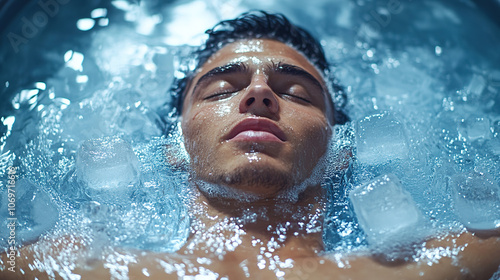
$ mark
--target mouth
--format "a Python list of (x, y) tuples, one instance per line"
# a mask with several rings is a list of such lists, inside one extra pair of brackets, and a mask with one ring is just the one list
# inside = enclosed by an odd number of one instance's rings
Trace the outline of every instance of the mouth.
[(233, 127), (227, 136), (225, 140), (232, 141), (240, 141), (263, 142), (285, 142), (286, 138), (285, 133), (275, 124), (271, 121), (263, 118), (247, 118), (238, 123), (235, 127)]

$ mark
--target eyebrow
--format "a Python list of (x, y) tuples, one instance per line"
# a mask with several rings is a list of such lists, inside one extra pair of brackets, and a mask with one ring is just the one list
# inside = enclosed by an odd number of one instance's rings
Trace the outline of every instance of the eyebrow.
[(324, 91), (324, 88), (320, 82), (313, 76), (308, 72), (302, 68), (294, 65), (283, 63), (280, 62), (276, 63), (273, 62), (272, 66), (270, 68), (276, 73), (277, 73), (296, 76), (305, 78), (317, 86)]
[(193, 90), (193, 94), (197, 90), (198, 86), (204, 82), (206, 80), (210, 78), (222, 75), (230, 74), (235, 73), (242, 73), (248, 71), (248, 67), (246, 64), (239, 62), (235, 63), (231, 63), (221, 66), (213, 68), (202, 76), (200, 78), (197, 82)]
[[(313, 76), (308, 72), (302, 68), (297, 66), (285, 63), (279, 62), (278, 63), (272, 62), (272, 65), (269, 65), (268, 69), (276, 73), (301, 77), (305, 78), (321, 89), (324, 93), (324, 88), (320, 82)], [(245, 63), (239, 62), (231, 63), (213, 68), (202, 76), (200, 78), (193, 89), (193, 93), (195, 93), (200, 85), (206, 80), (213, 77), (235, 73), (243, 73), (248, 71), (249, 67)]]

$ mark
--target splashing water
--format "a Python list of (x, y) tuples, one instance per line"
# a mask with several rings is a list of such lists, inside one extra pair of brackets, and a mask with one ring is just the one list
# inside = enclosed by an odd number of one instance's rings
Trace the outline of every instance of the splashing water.
[[(16, 236), (18, 244), (27, 244), (41, 239), (34, 267), (69, 280), (78, 277), (63, 268), (55, 266), (47, 244), (64, 237), (75, 247), (86, 246), (89, 260), (106, 257), (114, 278), (127, 279), (127, 264), (134, 262), (134, 256), (114, 249), (123, 247), (173, 253), (183, 246), (190, 231), (197, 226), (186, 210), (192, 195), (187, 184), (189, 158), (184, 149), (179, 125), (171, 116), (169, 88), (174, 77), (180, 78), (183, 70), (194, 67), (187, 54), (203, 39), (202, 32), (221, 19), (231, 18), (251, 8), (278, 10), (319, 36), (332, 66), (330, 79), (343, 85), (349, 99), (333, 98), (350, 116), (353, 122), (336, 127), (329, 152), (325, 159), (323, 184), (328, 193), (323, 235), (325, 249), (340, 266), (348, 265), (339, 255), (366, 250), (381, 250), (393, 258), (388, 248), (373, 241), (381, 225), (372, 225), (362, 217), (358, 202), (370, 198), (366, 189), (380, 183), (381, 178), (390, 178), (394, 190), (418, 212), (420, 232), (406, 235), (394, 247), (445, 231), (461, 231), (465, 227), (488, 229), (500, 227), (500, 56), (500, 29), (469, 2), (400, 1), (398, 7), (389, 7), (385, 1), (359, 1), (355, 2), (316, 0), (307, 5), (286, 1), (244, 3), (231, 0), (146, 2), (116, 0), (111, 2), (60, 5), (42, 26), (30, 15), (43, 10), (38, 6), (27, 6), (22, 10), (32, 24), (24, 28), (21, 14), (0, 32), (12, 35), (0, 45), (0, 92), (2, 98), (0, 134), (0, 174), (7, 179), (9, 167), (18, 167), (16, 182), (18, 192), (17, 217), (20, 229)], [(411, 259), (433, 262), (447, 256), (456, 256), (462, 247), (412, 251)], [(266, 248), (261, 255), (263, 263), (274, 264), (277, 278), (283, 276), (280, 267), (294, 266), (287, 260), (265, 259)], [(229, 251), (238, 244), (238, 237), (227, 244), (217, 238), (214, 227), (213, 250)], [(57, 262), (76, 266), (79, 258), (69, 246)], [(6, 188), (2, 188), (0, 207), (2, 222), (7, 221)], [(225, 226), (240, 234), (237, 221), (227, 220)], [(392, 211), (388, 203), (370, 207)], [(176, 269), (165, 263), (165, 271)], [(296, 200), (296, 192), (286, 198)], [(2, 226), (2, 238), (8, 234)]]

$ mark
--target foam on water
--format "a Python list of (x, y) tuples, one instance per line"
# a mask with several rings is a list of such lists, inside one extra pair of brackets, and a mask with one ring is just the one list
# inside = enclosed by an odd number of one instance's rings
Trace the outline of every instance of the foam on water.
[[(278, 10), (319, 36), (332, 65), (329, 79), (345, 86), (346, 99), (341, 95), (335, 96), (336, 104), (348, 112), (353, 122), (336, 128), (328, 152), (307, 182), (321, 182), (328, 192), (329, 201), (325, 207), (323, 237), (326, 252), (341, 266), (348, 266), (342, 254), (373, 250), (374, 237), (369, 231), (383, 226), (369, 224), (360, 217), (359, 203), (348, 195), (388, 176), (398, 177), (397, 190), (418, 214), (426, 236), (437, 236), (443, 232), (459, 232), (467, 228), (486, 230), (499, 227), (500, 141), (500, 80), (499, 29), (468, 2), (402, 1), (397, 12), (388, 8), (386, 1), (346, 3), (342, 1), (316, 0), (305, 6), (285, 1), (245, 3), (210, 1), (153, 2), (113, 1), (111, 5), (94, 7), (92, 3), (66, 5), (68, 11), (51, 18), (50, 26), (40, 30), (40, 35), (19, 46), (19, 53), (13, 53), (10, 44), (0, 45), (0, 94), (3, 99), (0, 130), (0, 176), (11, 166), (19, 167), (19, 207), (37, 214), (26, 213), (18, 221), (26, 231), (17, 237), (20, 244), (40, 239), (34, 266), (52, 275), (56, 272), (66, 279), (79, 278), (64, 267), (52, 266), (56, 263), (78, 264), (77, 244), (83, 244), (91, 258), (109, 257), (105, 261), (116, 279), (127, 279), (126, 263), (134, 262), (133, 254), (120, 254), (114, 248), (127, 247), (173, 253), (182, 246), (193, 228), (187, 208), (192, 198), (188, 185), (188, 157), (183, 147), (182, 133), (176, 120), (171, 118), (169, 87), (174, 77), (179, 78), (194, 65), (191, 57), (186, 57), (193, 48), (182, 44), (197, 44), (203, 38), (199, 33), (221, 19), (231, 18), (249, 8)], [(421, 247), (410, 253), (413, 259), (434, 262), (445, 256), (457, 256), (462, 246), (429, 250)], [(52, 258), (51, 244), (66, 238), (72, 244)], [(294, 201), (307, 184), (303, 184), (281, 197)], [(229, 250), (239, 242), (224, 244), (214, 239), (214, 250)], [(191, 19), (206, 18), (194, 27), (186, 23), (186, 13)], [(409, 234), (400, 244), (410, 243), (422, 235)], [(75, 22), (81, 18), (92, 19), (93, 25), (84, 26)], [(238, 221), (226, 221), (226, 227), (237, 229)], [(5, 196), (2, 187), (0, 207), (3, 217)], [(246, 217), (249, 221), (261, 214), (250, 211)], [(40, 207), (49, 210), (38, 216)], [(176, 269), (164, 263), (165, 270)]]

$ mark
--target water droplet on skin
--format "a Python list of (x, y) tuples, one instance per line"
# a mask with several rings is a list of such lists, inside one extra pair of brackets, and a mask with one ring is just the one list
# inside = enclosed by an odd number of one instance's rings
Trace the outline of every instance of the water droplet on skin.
[(228, 115), (232, 110), (232, 106), (226, 103), (221, 103), (221, 104), (217, 106), (217, 107), (214, 111), (217, 116), (220, 117), (224, 117)]
[(261, 157), (257, 155), (259, 154), (255, 152), (251, 152), (249, 153), (245, 153), (245, 154), (247, 157), (250, 163), (255, 162), (259, 162), (261, 159)]

